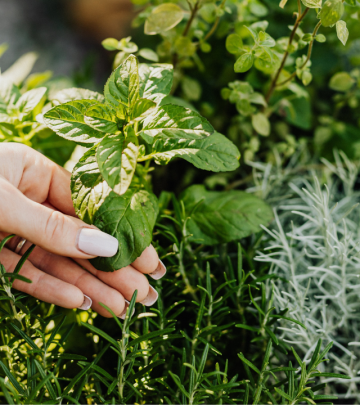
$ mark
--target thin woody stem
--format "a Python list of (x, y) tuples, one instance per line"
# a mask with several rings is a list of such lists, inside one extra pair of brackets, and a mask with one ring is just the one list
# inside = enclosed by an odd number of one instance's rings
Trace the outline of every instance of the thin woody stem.
[[(217, 17), (211, 29), (210, 30), (203, 39), (202, 41), (201, 39), (201, 43), (205, 42), (213, 35), (216, 30), (217, 27), (220, 20), (220, 16), (217, 16)], [(219, 9), (223, 9), (225, 5), (226, 0), (222, 0), (222, 2), (219, 7)]]
[[(312, 39), (309, 45), (307, 56), (307, 57), (304, 63), (301, 65), (300, 70), (304, 68), (310, 59), (311, 57), (313, 46), (313, 42), (314, 44), (315, 37), (321, 25), (321, 20), (316, 26), (312, 35)], [(276, 84), (276, 86), (281, 86), (287, 83), (293, 79), (296, 75), (296, 71), (295, 70), (287, 79), (280, 83)]]
[[(286, 52), (285, 52), (280, 66), (275, 76), (272, 81), (269, 89), (267, 93), (265, 98), (267, 103), (268, 102), (277, 84), (278, 79), (289, 55), (289, 50), (292, 43), (294, 39), (297, 29), (299, 26), (301, 22), (308, 12), (310, 8), (306, 8), (302, 14), (298, 13), (297, 18), (290, 36)], [(300, 11), (301, 9), (301, 4), (299, 9)], [(298, 3), (299, 5), (299, 0)]]

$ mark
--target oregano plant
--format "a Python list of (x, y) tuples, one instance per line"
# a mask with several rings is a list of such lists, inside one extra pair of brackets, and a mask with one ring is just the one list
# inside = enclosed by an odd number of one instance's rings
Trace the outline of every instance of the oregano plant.
[(139, 64), (135, 55), (131, 55), (113, 71), (104, 88), (104, 96), (87, 90), (77, 89), (67, 90), (59, 97), (63, 103), (55, 106), (44, 114), (44, 123), (59, 135), (89, 148), (74, 168), (71, 183), (72, 198), (77, 215), (87, 223), (93, 224), (103, 231), (116, 237), (119, 242), (119, 251), (113, 258), (97, 258), (93, 260), (95, 267), (105, 271), (115, 271), (133, 262), (151, 242), (153, 229), (158, 212), (157, 198), (151, 191), (149, 180), (150, 164), (153, 159), (156, 164), (166, 164), (176, 157), (181, 157), (198, 168), (218, 172), (234, 170), (238, 167), (240, 154), (236, 146), (224, 136), (214, 130), (211, 124), (194, 110), (173, 104), (163, 104), (163, 99), (170, 93), (173, 77), (172, 64)]

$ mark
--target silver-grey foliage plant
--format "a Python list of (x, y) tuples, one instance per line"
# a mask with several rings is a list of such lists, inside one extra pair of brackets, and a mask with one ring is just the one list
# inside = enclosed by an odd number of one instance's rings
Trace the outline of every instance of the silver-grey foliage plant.
[[(270, 272), (280, 277), (272, 285), (268, 283), (269, 288), (274, 287), (275, 295), (274, 304), (278, 310), (289, 308), (288, 315), (306, 325), (307, 331), (295, 324), (291, 327), (283, 325), (278, 330), (284, 340), (292, 345), (309, 360), (319, 338), (325, 342), (334, 341), (334, 349), (329, 356), (332, 361), (322, 363), (321, 372), (336, 372), (346, 373), (352, 379), (329, 385), (332, 394), (339, 388), (337, 394), (339, 398), (353, 398), (356, 402), (360, 401), (360, 321), (359, 317), (360, 297), (360, 240), (359, 223), (360, 213), (359, 198), (360, 194), (355, 187), (359, 167), (343, 154), (335, 151), (335, 164), (322, 160), (321, 172), (307, 170), (305, 176), (294, 159), (286, 169), (281, 169), (279, 165), (253, 164), (257, 181), (253, 189), (275, 205), (275, 223), (270, 229), (265, 229), (265, 248), (259, 252), (255, 260), (271, 264)], [(273, 199), (273, 190), (284, 197), (281, 201)], [(328, 378), (323, 382), (332, 382), (334, 378)], [(294, 178), (288, 183), (289, 176)]]

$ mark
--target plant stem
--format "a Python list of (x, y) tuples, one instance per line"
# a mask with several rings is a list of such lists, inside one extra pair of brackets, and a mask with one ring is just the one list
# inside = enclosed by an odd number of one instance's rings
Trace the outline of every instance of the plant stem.
[[(284, 53), (281, 64), (278, 70), (277, 71), (275, 76), (272, 81), (269, 89), (265, 97), (267, 104), (277, 84), (278, 79), (283, 69), (289, 55), (289, 50), (292, 43), (294, 39), (297, 29), (299, 26), (301, 22), (308, 12), (310, 8), (306, 8), (303, 13), (298, 12), (300, 13), (297, 14), (297, 18), (290, 36), (286, 52)], [(300, 3), (299, 11), (301, 11), (301, 5)], [(299, 5), (299, 0), (298, 1), (298, 7)]]
[[(220, 16), (217, 16), (216, 20), (215, 20), (214, 24), (210, 30), (206, 35), (200, 42), (201, 43), (206, 42), (214, 33), (217, 27), (220, 20)], [(219, 9), (223, 9), (225, 5), (226, 0), (222, 0), (222, 2), (219, 7)]]
[(196, 15), (198, 10), (199, 10), (199, 2), (197, 1), (194, 6), (194, 7), (191, 11), (191, 13), (190, 17), (182, 34), (183, 37), (186, 37), (191, 27), (193, 21)]
[[(321, 25), (321, 21), (319, 21), (314, 30), (312, 35), (312, 39), (309, 45), (307, 56), (307, 57), (304, 63), (301, 65), (300, 70), (304, 68), (310, 59), (311, 57), (313, 45), (315, 38), (316, 35)], [(276, 86), (281, 86), (292, 80), (296, 75), (296, 71), (292, 73), (290, 77), (283, 81), (283, 82), (276, 84)]]
[[(192, 9), (191, 4), (188, 2), (191, 13), (190, 17), (186, 25), (182, 34), (183, 37), (186, 37), (191, 27), (193, 21), (199, 9), (199, 1), (197, 1)], [(173, 63), (174, 71), (178, 62), (178, 55), (176, 52), (173, 56), (172, 65)]]

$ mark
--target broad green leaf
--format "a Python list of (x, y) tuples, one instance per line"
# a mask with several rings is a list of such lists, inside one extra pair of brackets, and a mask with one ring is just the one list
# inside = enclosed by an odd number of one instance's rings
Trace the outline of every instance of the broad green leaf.
[(246, 53), (239, 57), (235, 63), (234, 68), (235, 72), (240, 73), (242, 73), (248, 71), (252, 66), (254, 62), (254, 55), (251, 53)]
[(150, 245), (152, 238), (152, 233), (158, 212), (157, 200), (154, 194), (135, 188), (129, 188), (126, 193), (121, 196), (113, 192), (108, 196), (94, 217), (94, 225), (103, 231), (117, 238), (119, 242), (119, 249), (116, 255), (110, 258), (104, 258), (100, 257), (90, 260), (97, 269), (105, 271), (112, 271), (120, 269), (130, 264)]
[(86, 124), (93, 128), (102, 132), (109, 133), (114, 133), (119, 131), (118, 124), (119, 119), (117, 119), (116, 113), (116, 109), (112, 105), (105, 103), (96, 102), (87, 109), (85, 114), (84, 120)]
[(182, 200), (184, 204), (187, 213), (191, 213), (195, 206), (203, 199), (203, 201), (192, 214), (188, 222), (188, 233), (193, 235), (191, 239), (200, 243), (211, 245), (238, 240), (253, 233), (261, 230), (260, 225), (267, 225), (273, 217), (272, 208), (259, 198), (251, 194), (241, 191), (229, 191), (225, 192), (207, 191), (203, 185), (194, 185), (185, 190), (182, 196)]
[(327, 0), (322, 7), (318, 15), (318, 17), (321, 21), (322, 25), (325, 27), (330, 27), (337, 23), (340, 19), (344, 11), (344, 6), (342, 0)]
[(131, 115), (132, 119), (140, 117), (140, 118), (144, 118), (152, 113), (153, 113), (154, 108), (156, 107), (156, 103), (155, 102), (145, 98), (139, 98), (134, 105)]
[(312, 8), (321, 8), (322, 4), (322, 0), (301, 0), (305, 7)]
[(336, 24), (336, 29), (337, 35), (339, 39), (345, 47), (349, 36), (349, 32), (345, 21), (339, 20)]
[(262, 113), (257, 113), (252, 116), (252, 123), (254, 130), (260, 134), (260, 135), (267, 136), (270, 134), (271, 126), (270, 128), (270, 123), (267, 117)]
[(54, 105), (64, 104), (71, 101), (87, 99), (85, 100), (96, 100), (99, 102), (103, 103), (105, 100), (104, 96), (99, 93), (85, 89), (79, 88), (68, 88), (57, 92), (54, 96), (50, 98)]
[(142, 130), (140, 134), (147, 143), (153, 143), (156, 137), (182, 139), (200, 139), (210, 135), (214, 130), (208, 121), (197, 113), (192, 110), (176, 105), (169, 104), (160, 107), (151, 115), (144, 120)]
[(139, 97), (139, 84), (138, 61), (134, 55), (130, 55), (123, 63), (114, 70), (106, 83), (104, 90), (105, 99), (110, 103), (116, 107), (120, 104), (124, 105), (129, 111)]
[(46, 125), (60, 136), (66, 139), (71, 140), (84, 145), (97, 143), (103, 138), (104, 133), (94, 129), (85, 123), (84, 118), (86, 111), (97, 101), (91, 100), (77, 100), (56, 106), (44, 114), (44, 121)]
[(143, 58), (153, 62), (157, 62), (159, 61), (159, 57), (158, 56), (152, 49), (148, 48), (142, 48), (138, 53), (139, 56), (143, 57)]
[(355, 82), (355, 80), (346, 72), (341, 72), (337, 73), (332, 77), (330, 81), (329, 86), (332, 90), (338, 91), (345, 92), (351, 89)]
[(18, 100), (15, 106), (18, 110), (20, 114), (24, 116), (28, 115), (32, 110), (34, 110), (44, 96), (48, 88), (44, 87), (39, 87), (41, 88), (36, 88), (28, 91), (23, 94)]
[(71, 179), (71, 186), (72, 198), (76, 214), (81, 219), (88, 224), (92, 224), (94, 216), (97, 211), (101, 206), (111, 191), (110, 187), (108, 185), (104, 180), (100, 173), (96, 159), (96, 153), (97, 145), (85, 153), (74, 168)]
[(233, 54), (237, 54), (241, 51), (243, 47), (243, 43), (242, 38), (239, 34), (233, 33), (228, 36), (226, 40), (226, 48), (229, 53)]
[(151, 13), (148, 17), (145, 23), (144, 29), (145, 35), (155, 35), (169, 30), (173, 28), (177, 25), (182, 21), (184, 15), (183, 11), (177, 4), (171, 3), (164, 3), (154, 8)]
[(239, 165), (240, 152), (234, 144), (224, 136), (216, 132), (208, 137), (201, 139), (194, 140), (184, 139), (157, 139), (154, 143), (152, 153), (149, 155), (154, 157), (156, 163), (161, 164), (166, 164), (175, 157), (179, 157), (184, 159), (191, 163), (196, 167), (205, 170), (215, 171), (215, 172), (235, 170)]
[(105, 180), (115, 193), (121, 195), (125, 193), (130, 186), (136, 167), (138, 154), (139, 152), (138, 147), (131, 142), (125, 145), (125, 138), (123, 134), (110, 135), (107, 135), (101, 142), (98, 147), (96, 155), (99, 168), (102, 175)]
[(173, 66), (170, 64), (156, 64), (152, 65), (144, 64), (139, 64), (139, 80), (140, 84), (139, 93), (141, 98), (145, 98), (153, 101), (159, 104), (161, 100), (169, 94), (171, 90), (173, 79)]

